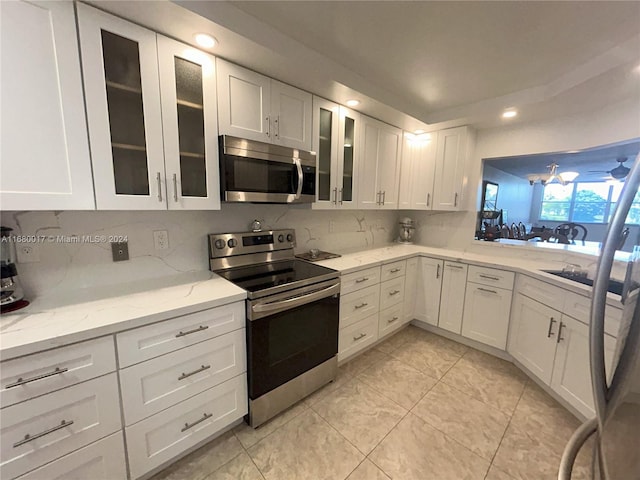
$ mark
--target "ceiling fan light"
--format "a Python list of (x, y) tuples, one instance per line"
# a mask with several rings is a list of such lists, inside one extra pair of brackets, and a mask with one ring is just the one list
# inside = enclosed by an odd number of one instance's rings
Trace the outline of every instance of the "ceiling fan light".
[(579, 175), (579, 173), (574, 171), (566, 171), (568, 172), (563, 172), (558, 175), (562, 178), (563, 182), (573, 182)]

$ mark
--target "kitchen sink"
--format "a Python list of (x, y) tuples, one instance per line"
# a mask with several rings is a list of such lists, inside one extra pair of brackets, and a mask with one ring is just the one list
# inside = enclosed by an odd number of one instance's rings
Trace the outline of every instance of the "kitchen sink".
[[(544, 272), (570, 280), (593, 287), (594, 280), (586, 277), (587, 276), (576, 274), (572, 272), (559, 270), (543, 270)], [(613, 293), (618, 295), (622, 295), (623, 286), (623, 282), (611, 279), (607, 288), (610, 293)]]

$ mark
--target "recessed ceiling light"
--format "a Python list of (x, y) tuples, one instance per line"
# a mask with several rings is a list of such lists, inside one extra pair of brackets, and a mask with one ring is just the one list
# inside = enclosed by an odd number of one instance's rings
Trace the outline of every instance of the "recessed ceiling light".
[(512, 118), (516, 116), (517, 115), (517, 111), (515, 110), (507, 110), (503, 112), (502, 117), (505, 118)]
[(208, 34), (203, 33), (199, 33), (194, 36), (196, 43), (200, 46), (204, 48), (213, 48), (218, 42), (214, 37)]
[(350, 107), (354, 107), (359, 105), (360, 103), (360, 101), (356, 100), (347, 100), (346, 105)]

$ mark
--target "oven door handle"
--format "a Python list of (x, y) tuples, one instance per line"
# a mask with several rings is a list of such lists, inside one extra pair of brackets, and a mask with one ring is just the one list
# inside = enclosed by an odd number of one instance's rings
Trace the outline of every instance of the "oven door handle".
[(302, 192), (304, 177), (302, 167), (299, 159), (294, 159), (294, 162), (296, 166), (298, 175), (298, 183), (297, 190), (295, 196), (296, 200), (300, 199)]
[(273, 313), (293, 308), (336, 294), (340, 292), (340, 284), (338, 283), (331, 286), (302, 295), (293, 297), (288, 299), (271, 302), (255, 304), (251, 306), (252, 312), (257, 313)]

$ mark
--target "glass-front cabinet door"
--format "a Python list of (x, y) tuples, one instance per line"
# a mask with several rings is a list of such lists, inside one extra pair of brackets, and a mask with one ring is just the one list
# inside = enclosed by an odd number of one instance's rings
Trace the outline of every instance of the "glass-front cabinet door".
[(356, 190), (357, 187), (355, 175), (357, 164), (358, 147), (357, 140), (357, 129), (359, 121), (359, 114), (356, 112), (341, 106), (339, 127), (340, 131), (338, 146), (338, 170), (337, 185), (338, 191), (337, 202), (339, 207), (346, 208), (356, 208), (357, 193)]
[(159, 35), (157, 38), (159, 63), (165, 162), (167, 185), (167, 204), (169, 209), (220, 209), (218, 156), (215, 57), (186, 45)]
[(155, 33), (82, 4), (78, 4), (78, 17), (93, 173), (97, 209), (166, 209), (166, 195), (156, 40)]
[(314, 116), (313, 120), (314, 132), (312, 140), (312, 150), (316, 152), (317, 167), (316, 172), (316, 200), (312, 207), (318, 209), (333, 208), (337, 205), (338, 197), (337, 177), (338, 163), (339, 112), (339, 105), (315, 96), (313, 96), (313, 110)]

